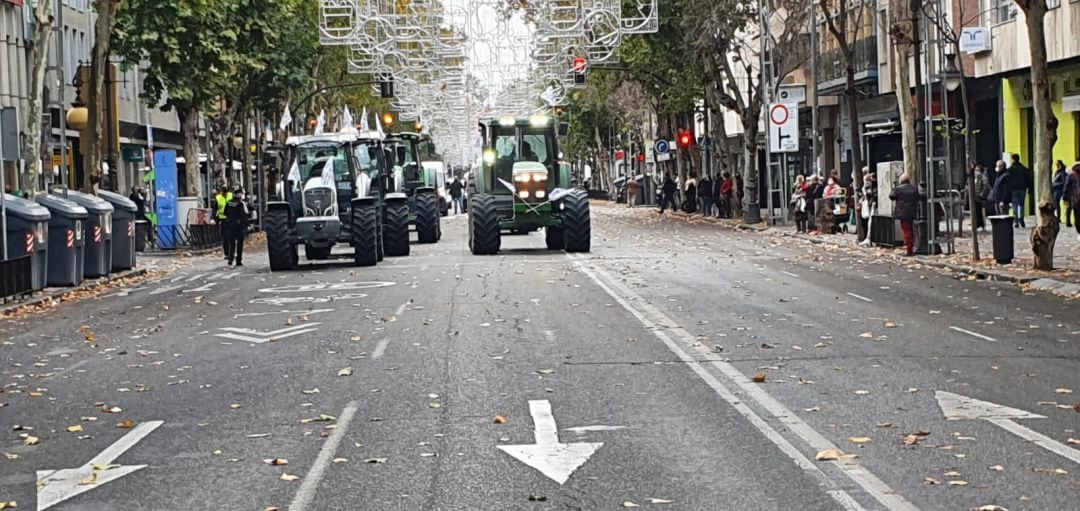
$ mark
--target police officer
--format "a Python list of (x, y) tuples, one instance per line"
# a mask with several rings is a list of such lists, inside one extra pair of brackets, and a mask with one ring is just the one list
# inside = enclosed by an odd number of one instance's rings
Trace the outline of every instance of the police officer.
[(214, 207), (213, 221), (219, 225), (220, 236), (222, 240), (226, 260), (230, 260), (231, 256), (226, 242), (227, 236), (227, 230), (225, 224), (226, 215), (225, 210), (226, 204), (233, 199), (233, 194), (227, 190), (226, 185), (220, 185), (217, 193), (214, 199), (213, 207)]
[(234, 193), (228, 195), (231, 196), (222, 209), (224, 216), (222, 229), (224, 237), (224, 247), (228, 264), (232, 265), (235, 261), (237, 267), (243, 266), (242, 261), (244, 244), (249, 218), (249, 210), (244, 199), (244, 191), (238, 187)]

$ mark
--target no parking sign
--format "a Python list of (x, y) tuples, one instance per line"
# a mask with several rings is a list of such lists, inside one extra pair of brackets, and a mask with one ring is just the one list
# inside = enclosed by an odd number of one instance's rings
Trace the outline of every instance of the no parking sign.
[(771, 103), (768, 110), (770, 152), (777, 153), (798, 152), (799, 148), (798, 135), (798, 103)]

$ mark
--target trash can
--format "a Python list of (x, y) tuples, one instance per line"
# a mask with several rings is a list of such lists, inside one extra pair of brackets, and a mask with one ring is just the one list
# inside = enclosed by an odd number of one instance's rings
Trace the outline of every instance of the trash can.
[(86, 209), (73, 202), (54, 195), (41, 194), (36, 197), (37, 203), (47, 208), (50, 213), (48, 240), (48, 263), (47, 284), (51, 286), (75, 286), (80, 284), (84, 277), (84, 226), (88, 214)]
[(994, 215), (986, 218), (991, 222), (992, 230), (992, 247), (995, 260), (1000, 264), (1010, 264), (1014, 256), (1014, 218), (1009, 215)]
[(4, 198), (5, 202), (7, 252), (8, 258), (31, 256), (31, 280), (32, 290), (37, 291), (44, 289), (47, 281), (47, 264), (48, 260), (47, 247), (48, 225), (50, 218), (49, 210), (32, 201), (11, 195), (5, 194)]
[[(87, 217), (84, 223), (84, 277), (93, 278), (106, 276), (110, 273), (112, 265), (112, 216), (114, 211), (113, 206), (107, 201), (94, 195), (68, 190), (68, 199), (86, 209)], [(58, 194), (59, 190), (54, 190), (53, 194)]]
[(112, 251), (111, 266), (112, 270), (127, 270), (136, 267), (136, 244), (135, 240), (137, 207), (133, 201), (117, 193), (106, 191), (99, 191), (99, 196), (111, 204), (114, 209), (112, 216)]
[(150, 227), (150, 221), (140, 219), (135, 221), (135, 252), (141, 252), (145, 251)]

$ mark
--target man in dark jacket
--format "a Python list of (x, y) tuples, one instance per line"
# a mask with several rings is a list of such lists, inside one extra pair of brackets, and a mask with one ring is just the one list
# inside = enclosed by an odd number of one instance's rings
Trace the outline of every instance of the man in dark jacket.
[(1032, 189), (1033, 181), (1033, 175), (1031, 171), (1021, 163), (1019, 155), (1014, 153), (1011, 157), (1012, 162), (1008, 170), (1008, 174), (1012, 174), (1009, 180), (1011, 194), (1010, 198), (1013, 212), (1015, 226), (1021, 228), (1025, 228), (1025, 201), (1028, 197), (1028, 192)]
[(665, 177), (662, 187), (662, 197), (660, 207), (660, 212), (663, 213), (669, 204), (672, 209), (676, 208), (674, 196), (677, 190), (677, 185), (669, 173)]
[(450, 194), (453, 204), (453, 210), (454, 214), (463, 213), (464, 211), (464, 205), (462, 199), (464, 186), (462, 181), (455, 177), (451, 183), (449, 189)]
[(916, 186), (911, 184), (909, 175), (905, 174), (900, 178), (900, 184), (890, 192), (890, 199), (896, 202), (894, 213), (901, 223), (907, 256), (914, 256), (914, 223), (920, 203), (924, 198)]
[(239, 187), (223, 207), (224, 217), (223, 232), (225, 236), (224, 243), (226, 256), (229, 266), (235, 262), (236, 267), (242, 266), (243, 248), (248, 224), (249, 214), (248, 208), (244, 200), (244, 193)]

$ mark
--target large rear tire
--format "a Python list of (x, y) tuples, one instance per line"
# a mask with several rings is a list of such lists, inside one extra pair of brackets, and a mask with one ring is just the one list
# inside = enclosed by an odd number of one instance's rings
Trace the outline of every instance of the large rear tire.
[(409, 237), (409, 208), (407, 202), (399, 200), (386, 204), (383, 229), (383, 242), (385, 255), (391, 257), (399, 257), (408, 256), (410, 252)]
[(589, 204), (585, 194), (579, 191), (575, 191), (563, 199), (563, 211), (565, 242), (565, 250), (570, 253), (581, 252), (589, 252), (591, 248), (591, 224)]
[(436, 243), (439, 239), (439, 208), (437, 195), (433, 192), (416, 193), (415, 202), (416, 215), (415, 222), (418, 239), (419, 243)]
[(473, 254), (478, 255), (494, 255), (500, 250), (501, 241), (499, 223), (494, 196), (483, 194), (472, 197), (470, 216), (470, 247)]
[(270, 267), (272, 271), (284, 271), (291, 270), (297, 264), (297, 252), (296, 248), (289, 239), (289, 212), (284, 209), (271, 209), (266, 213), (265, 226), (267, 237), (267, 243)]
[(376, 266), (378, 259), (378, 206), (373, 202), (361, 203), (354, 202), (351, 207), (351, 231), (353, 239), (354, 253), (354, 265), (359, 266)]
[(553, 250), (560, 251), (565, 249), (565, 233), (563, 228), (552, 226), (545, 227), (545, 239), (548, 250)]

